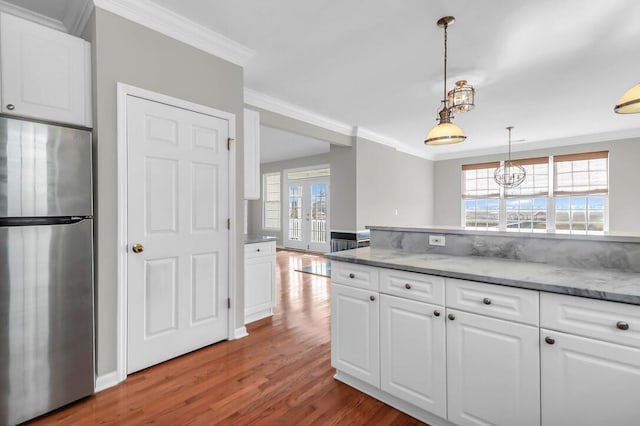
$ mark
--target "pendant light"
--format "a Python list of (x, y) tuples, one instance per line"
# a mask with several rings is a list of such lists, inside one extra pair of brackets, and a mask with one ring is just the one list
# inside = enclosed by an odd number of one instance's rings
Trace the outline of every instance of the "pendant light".
[(508, 160), (504, 162), (504, 164), (496, 169), (494, 173), (494, 179), (497, 184), (506, 188), (514, 188), (520, 185), (526, 179), (526, 171), (524, 167), (511, 161), (511, 131), (514, 126), (508, 126), (507, 128), (509, 135), (509, 149)]
[(461, 113), (469, 111), (475, 107), (474, 101), (475, 95), (475, 89), (465, 80), (461, 80), (456, 82), (455, 88), (448, 92), (448, 97), (447, 95), (450, 110), (455, 113)]
[(627, 91), (620, 99), (614, 108), (614, 111), (621, 114), (640, 113), (640, 82)]
[(442, 108), (439, 112), (439, 122), (435, 127), (431, 129), (423, 143), (430, 145), (441, 145), (458, 143), (463, 141), (467, 138), (461, 128), (451, 122), (452, 114), (448, 99), (448, 94), (446, 89), (447, 67), (447, 28), (455, 22), (455, 18), (451, 16), (447, 16), (439, 19), (437, 22), (437, 26), (444, 29), (444, 80), (443, 84), (444, 88), (443, 93)]

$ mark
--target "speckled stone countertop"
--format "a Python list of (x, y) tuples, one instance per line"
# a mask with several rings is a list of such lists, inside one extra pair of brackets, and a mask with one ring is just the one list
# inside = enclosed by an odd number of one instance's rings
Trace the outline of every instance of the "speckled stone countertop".
[(368, 247), (326, 254), (325, 257), (332, 260), (436, 275), (508, 286), (598, 299), (640, 305), (640, 273), (633, 273), (602, 269), (593, 270), (573, 268), (547, 264), (478, 256), (464, 256), (416, 253), (399, 250)]
[(247, 244), (261, 243), (266, 242), (277, 241), (277, 238), (272, 236), (267, 236), (251, 234), (247, 234), (244, 239), (244, 243)]

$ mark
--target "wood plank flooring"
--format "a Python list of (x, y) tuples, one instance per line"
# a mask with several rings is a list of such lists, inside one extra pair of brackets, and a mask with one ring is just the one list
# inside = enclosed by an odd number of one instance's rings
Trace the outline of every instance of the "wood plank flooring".
[(293, 271), (326, 260), (321, 256), (291, 251), (277, 251), (277, 308), (273, 317), (258, 321), (248, 326), (249, 336), (238, 340), (221, 342), (131, 375), (123, 383), (32, 421), (32, 425), (56, 424), (73, 425), (107, 424), (226, 425), (308, 425), (344, 424), (355, 425), (418, 425), (422, 423), (333, 379), (334, 370), (330, 365), (330, 280), (324, 277)]

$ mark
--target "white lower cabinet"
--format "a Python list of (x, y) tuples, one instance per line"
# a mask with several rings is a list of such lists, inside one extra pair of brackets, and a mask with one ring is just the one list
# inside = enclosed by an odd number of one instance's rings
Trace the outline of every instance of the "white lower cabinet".
[(386, 295), (380, 295), (380, 306), (381, 390), (441, 417), (446, 417), (446, 357), (444, 309), (440, 306)]
[(362, 381), (375, 387), (380, 387), (379, 326), (379, 296), (377, 291), (366, 290), (333, 283), (331, 287), (331, 362), (333, 367)]
[(540, 425), (540, 371), (538, 343), (538, 328), (509, 321), (502, 320), (451, 309), (447, 309), (447, 381), (448, 420), (461, 426), (468, 425)]
[(276, 265), (275, 254), (275, 242), (264, 242), (266, 243), (246, 244), (245, 246), (245, 324), (267, 317), (272, 315), (275, 304), (275, 269)]
[(631, 426), (640, 424), (640, 349), (553, 331), (541, 328), (540, 333), (542, 382), (542, 426), (564, 426), (569, 425), (592, 426), (612, 425), (621, 426)]
[(640, 425), (640, 308), (633, 305), (523, 289), (338, 262), (332, 286), (332, 365), (337, 369), (336, 378), (421, 420), (433, 425), (558, 426)]

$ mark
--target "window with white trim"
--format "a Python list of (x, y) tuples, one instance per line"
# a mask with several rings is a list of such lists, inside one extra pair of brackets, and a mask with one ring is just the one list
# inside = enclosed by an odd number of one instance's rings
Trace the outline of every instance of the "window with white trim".
[(608, 230), (608, 151), (514, 160), (526, 169), (526, 180), (517, 188), (504, 188), (497, 185), (493, 179), (495, 169), (500, 166), (501, 162), (462, 165), (462, 226), (468, 229), (532, 232), (547, 232), (597, 234)]
[(268, 230), (280, 230), (281, 226), (281, 177), (279, 172), (274, 173), (266, 173), (262, 175), (263, 201), (263, 229)]

